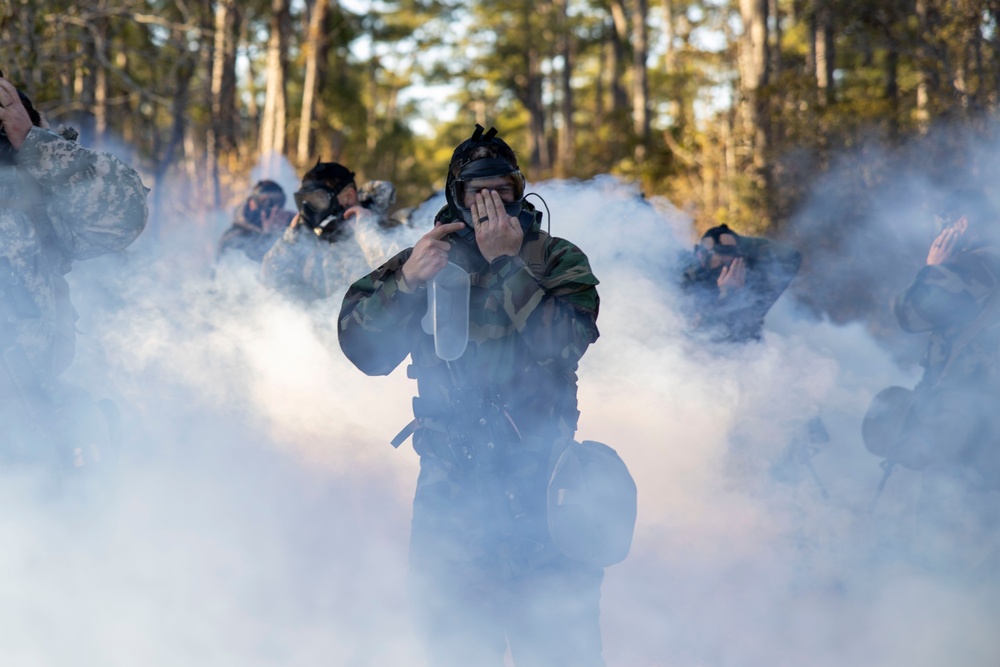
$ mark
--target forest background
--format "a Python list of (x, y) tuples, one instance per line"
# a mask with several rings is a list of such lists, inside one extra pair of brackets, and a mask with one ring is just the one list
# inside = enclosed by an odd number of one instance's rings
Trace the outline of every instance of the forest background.
[[(913, 275), (901, 270), (899, 281), (885, 279), (850, 253), (859, 234), (868, 246), (884, 247), (880, 264), (918, 263), (922, 247), (889, 226), (875, 231), (866, 223), (894, 199), (912, 200), (899, 175), (916, 174), (939, 187), (992, 187), (993, 156), (970, 158), (969, 145), (989, 145), (995, 138), (1000, 76), (1000, 0), (421, 0), (0, 0), (0, 68), (51, 117), (76, 126), (86, 144), (97, 147), (127, 146), (151, 189), (151, 235), (180, 220), (206, 225), (206, 212), (232, 206), (248, 192), (252, 169), (273, 154), (285, 155), (300, 174), (319, 158), (344, 162), (362, 179), (386, 179), (396, 184), (400, 206), (416, 205), (441, 186), (452, 148), (469, 134), (473, 123), (494, 124), (517, 150), (529, 181), (613, 174), (639, 184), (645, 196), (662, 195), (693, 217), (695, 230), (725, 222), (744, 233), (786, 238), (805, 251), (806, 263), (794, 289), (802, 304), (836, 321), (864, 320), (875, 333), (895, 329), (885, 308), (891, 293)], [(158, 183), (185, 182), (184, 201), (164, 201)], [(928, 218), (929, 201), (913, 209), (913, 216)], [(837, 289), (823, 289), (835, 274)]]

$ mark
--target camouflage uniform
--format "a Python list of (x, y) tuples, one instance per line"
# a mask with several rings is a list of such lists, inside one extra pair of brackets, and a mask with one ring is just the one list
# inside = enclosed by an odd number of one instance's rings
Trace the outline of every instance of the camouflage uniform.
[(1000, 247), (981, 247), (959, 253), (945, 263), (923, 267), (913, 283), (896, 299), (895, 312), (902, 329), (912, 333), (930, 332), (930, 339), (922, 363), (926, 371), (915, 392), (915, 404), (903, 446), (893, 458), (914, 468), (959, 466), (993, 478), (993, 483), (1000, 482), (1000, 460), (998, 456), (996, 404), (1000, 396), (1000, 298)]
[(797, 273), (801, 262), (801, 253), (783, 244), (769, 239), (737, 236), (738, 247), (746, 262), (746, 282), (744, 288), (721, 291), (717, 284), (718, 272), (704, 268), (696, 257), (691, 257), (682, 275), (681, 287), (687, 298), (684, 307), (695, 329), (705, 331), (713, 340), (721, 342), (743, 342), (760, 339), (765, 316)]
[(110, 155), (89, 150), (75, 142), (66, 140), (47, 130), (35, 127), (30, 130), (12, 165), (0, 165), (0, 255), (9, 258), (15, 273), (24, 284), (40, 312), (39, 316), (15, 322), (16, 337), (37, 371), (47, 377), (56, 377), (68, 367), (73, 358), (76, 314), (68, 298), (68, 285), (64, 277), (74, 260), (91, 258), (123, 249), (138, 237), (146, 222), (146, 191), (139, 176), (132, 168)]
[[(261, 279), (264, 284), (306, 301), (327, 298), (345, 288), (356, 275), (370, 269), (356, 243), (345, 243), (347, 237), (333, 241), (321, 239), (307, 227), (299, 225), (286, 229), (264, 256), (261, 268)], [(395, 224), (389, 216), (389, 210), (395, 201), (395, 188), (391, 183), (384, 181), (370, 181), (358, 188), (358, 203), (375, 215), (377, 227), (388, 228)]]
[[(418, 424), (413, 444), (422, 464), (414, 503), (410, 553), (412, 598), (420, 628), (430, 640), (435, 665), (501, 665), (506, 637), (517, 664), (602, 665), (598, 600), (604, 570), (569, 561), (554, 550), (547, 531), (545, 501), (548, 477), (561, 443), (574, 434), (577, 425), (576, 372), (579, 359), (597, 338), (598, 285), (585, 255), (570, 242), (549, 236), (540, 229), (540, 215), (524, 205), (533, 220), (517, 258), (501, 257), (488, 264), (472, 239), (452, 235), (449, 260), (465, 269), (471, 276), (469, 346), (457, 362), (446, 363), (435, 355), (433, 338), (420, 327), (428, 303), (423, 289), (413, 294), (401, 280), (400, 268), (413, 251), (409, 248), (349, 288), (341, 311), (339, 332), (342, 349), (356, 366), (369, 375), (388, 374), (410, 354), (410, 376), (417, 379), (419, 396), (413, 400)], [(490, 443), (473, 444), (478, 423), (488, 431)], [(455, 219), (446, 207), (437, 219), (442, 223)]]
[[(75, 349), (75, 323), (77, 316), (69, 299), (69, 287), (65, 277), (75, 259), (87, 259), (123, 249), (139, 236), (146, 222), (146, 191), (137, 172), (111, 155), (95, 152), (45, 129), (33, 127), (11, 163), (0, 162), (0, 256), (12, 269), (4, 279), (3, 295), (6, 321), (3, 336), (4, 379), (0, 382), (0, 402), (6, 434), (19, 427), (33, 431), (39, 424), (24, 426), (25, 413), (34, 411), (26, 401), (25, 375), (32, 378), (38, 390), (31, 393), (32, 399), (79, 392), (56, 387), (56, 378), (71, 364)], [(27, 359), (20, 373), (12, 375), (10, 369), (17, 359)]]

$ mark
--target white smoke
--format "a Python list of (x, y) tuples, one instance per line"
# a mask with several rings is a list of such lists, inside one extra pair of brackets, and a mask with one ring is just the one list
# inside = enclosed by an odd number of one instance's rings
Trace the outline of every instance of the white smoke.
[[(0, 614), (0, 657), (5, 665), (77, 665), (421, 665), (407, 614), (405, 581), (408, 522), (418, 460), (408, 444), (395, 452), (387, 443), (410, 418), (409, 401), (416, 388), (400, 368), (387, 378), (367, 378), (342, 357), (335, 337), (340, 297), (304, 308), (258, 285), (253, 264), (238, 264), (216, 274), (177, 252), (213, 245), (226, 216), (211, 225), (163, 227), (159, 244), (140, 244), (127, 255), (80, 264), (70, 276), (81, 317), (80, 353), (69, 378), (120, 405), (127, 439), (113, 483), (102, 492), (44, 503), (22, 485), (3, 488), (5, 613)], [(606, 573), (602, 610), (608, 665), (876, 665), (880, 666), (995, 665), (1000, 658), (995, 597), (895, 554), (917, 491), (917, 475), (900, 471), (889, 483), (874, 517), (865, 512), (882, 472), (860, 444), (860, 419), (872, 394), (888, 384), (913, 385), (915, 370), (901, 370), (861, 325), (838, 326), (803, 316), (786, 295), (769, 316), (763, 342), (736, 347), (707, 346), (687, 338), (678, 308), (677, 254), (690, 243), (690, 222), (664, 200), (643, 201), (634, 187), (607, 176), (587, 182), (546, 182), (536, 187), (552, 211), (552, 234), (570, 239), (587, 253), (601, 282), (601, 337), (580, 364), (580, 439), (598, 439), (617, 449), (633, 471), (639, 490), (639, 520), (631, 557)], [(787, 447), (816, 415), (825, 421), (832, 440), (812, 461), (816, 478), (803, 466), (782, 466)], [(404, 228), (390, 236), (363, 235), (369, 255), (411, 245), (423, 230)]]

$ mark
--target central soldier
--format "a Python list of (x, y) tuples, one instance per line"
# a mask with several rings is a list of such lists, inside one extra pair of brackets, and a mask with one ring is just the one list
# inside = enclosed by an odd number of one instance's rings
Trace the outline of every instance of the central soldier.
[[(419, 383), (413, 422), (393, 441), (396, 446), (411, 433), (421, 468), (414, 502), (410, 550), (410, 591), (416, 626), (427, 642), (429, 665), (501, 665), (508, 644), (516, 665), (575, 666), (603, 665), (598, 606), (604, 568), (569, 558), (550, 538), (546, 508), (548, 484), (556, 459), (573, 438), (578, 422), (576, 369), (583, 354), (598, 337), (598, 283), (582, 250), (541, 230), (541, 214), (524, 200), (525, 184), (513, 150), (491, 130), (476, 126), (476, 131), (453, 152), (446, 183), (447, 205), (436, 215), (435, 226), (414, 245), (350, 287), (340, 312), (339, 337), (344, 354), (368, 375), (387, 375), (410, 355), (409, 375)], [(435, 354), (435, 338), (421, 323), (428, 309), (427, 286), (450, 261), (470, 276), (468, 345), (459, 358), (447, 362)]]

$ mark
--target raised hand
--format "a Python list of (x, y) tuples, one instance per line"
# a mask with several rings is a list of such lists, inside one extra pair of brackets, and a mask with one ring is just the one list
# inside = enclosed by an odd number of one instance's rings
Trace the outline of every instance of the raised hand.
[(945, 228), (937, 237), (932, 244), (927, 257), (926, 263), (928, 266), (937, 265), (948, 261), (955, 253), (960, 240), (968, 228), (968, 223), (967, 218), (962, 217), (952, 225)]
[(475, 229), (475, 238), (480, 251), (487, 261), (491, 261), (501, 256), (516, 256), (520, 250), (523, 239), (523, 231), (517, 218), (507, 214), (500, 194), (494, 190), (485, 190), (476, 194), (471, 208)]
[(730, 263), (723, 268), (716, 283), (722, 292), (728, 289), (741, 289), (745, 286), (746, 274), (746, 269), (745, 260), (741, 257), (737, 257)]

